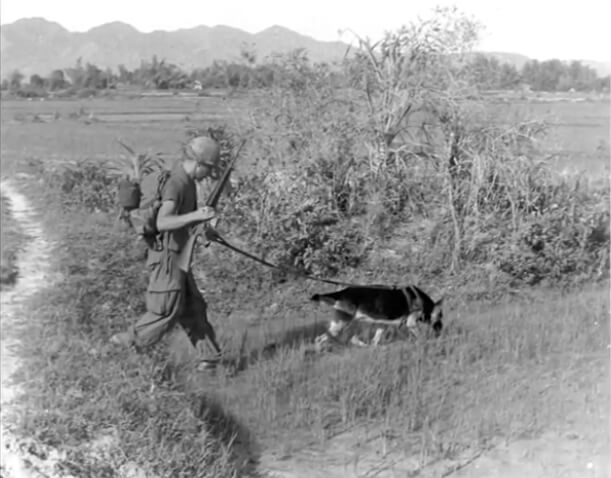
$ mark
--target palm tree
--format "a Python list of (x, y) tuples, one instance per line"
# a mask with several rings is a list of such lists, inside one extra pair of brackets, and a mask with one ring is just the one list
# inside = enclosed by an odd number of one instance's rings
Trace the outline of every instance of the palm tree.
[(140, 183), (143, 177), (151, 173), (162, 169), (164, 164), (159, 152), (152, 155), (145, 153), (136, 153), (134, 149), (118, 138), (117, 141), (128, 153), (127, 157), (122, 155), (120, 160), (115, 162), (110, 166), (110, 170), (120, 176), (136, 184)]
[(113, 161), (109, 166), (110, 171), (121, 178), (118, 186), (119, 202), (124, 210), (128, 211), (140, 207), (141, 192), (140, 184), (145, 176), (159, 170), (163, 169), (163, 161), (159, 153), (152, 155), (144, 153), (136, 153), (134, 149), (129, 146), (117, 138), (117, 142), (128, 152), (128, 156), (121, 156), (121, 159)]

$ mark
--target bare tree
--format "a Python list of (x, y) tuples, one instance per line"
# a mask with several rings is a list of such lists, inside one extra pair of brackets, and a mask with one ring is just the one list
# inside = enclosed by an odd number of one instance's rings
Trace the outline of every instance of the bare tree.
[(417, 20), (402, 27), (397, 32), (386, 32), (382, 40), (374, 43), (355, 34), (358, 48), (352, 68), (353, 85), (364, 91), (369, 110), (370, 122), (374, 140), (371, 146), (373, 167), (378, 168), (394, 158), (393, 143), (397, 137), (412, 127), (411, 118), (419, 111), (430, 112), (441, 109), (439, 104), (448, 101), (448, 88), (453, 81), (453, 73), (462, 56), (471, 49), (477, 39), (480, 26), (476, 21), (453, 8), (435, 8), (430, 18)]

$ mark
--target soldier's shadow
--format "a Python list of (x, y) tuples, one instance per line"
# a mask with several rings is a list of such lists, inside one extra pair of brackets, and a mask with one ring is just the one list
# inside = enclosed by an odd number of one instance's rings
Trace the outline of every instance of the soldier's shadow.
[(171, 386), (183, 391), (189, 398), (194, 415), (200, 420), (206, 433), (213, 437), (214, 441), (222, 445), (224, 452), (230, 453), (228, 458), (233, 466), (238, 470), (238, 476), (251, 476), (255, 478), (259, 476), (256, 469), (261, 452), (261, 447), (253, 434), (235, 415), (224, 408), (221, 399), (216, 396), (218, 389), (218, 382), (214, 372), (200, 372), (193, 366), (198, 363), (194, 360), (196, 355), (190, 341), (185, 333), (177, 329), (169, 334), (165, 342), (166, 352), (165, 364), (161, 371), (161, 380)]
[(239, 471), (239, 476), (249, 476), (255, 478), (260, 477), (257, 467), (262, 450), (254, 436), (234, 415), (226, 411), (220, 403), (212, 395), (200, 393), (196, 398), (195, 409), (195, 414), (205, 425), (205, 430), (222, 443), (225, 449), (231, 452), (231, 460)]

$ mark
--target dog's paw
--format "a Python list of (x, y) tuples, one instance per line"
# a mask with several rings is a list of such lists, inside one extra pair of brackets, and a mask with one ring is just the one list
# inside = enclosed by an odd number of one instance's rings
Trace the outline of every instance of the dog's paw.
[(327, 332), (316, 337), (314, 341), (315, 344), (321, 344), (327, 342), (329, 339)]
[(314, 350), (319, 353), (324, 351), (328, 349), (331, 345), (330, 342), (330, 338), (328, 334), (324, 333), (316, 337), (314, 341)]
[(360, 347), (368, 347), (370, 344), (367, 343), (362, 340), (358, 335), (355, 335), (350, 338), (349, 343), (352, 345)]

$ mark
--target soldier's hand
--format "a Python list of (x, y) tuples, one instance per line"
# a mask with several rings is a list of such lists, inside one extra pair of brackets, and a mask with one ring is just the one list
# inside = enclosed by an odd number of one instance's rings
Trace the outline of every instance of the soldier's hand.
[(221, 219), (217, 216), (211, 220), (207, 223), (209, 227), (216, 228), (219, 222), (219, 219)]
[(215, 218), (217, 214), (215, 209), (211, 207), (207, 206), (202, 207), (202, 212), (205, 217), (204, 221), (209, 221)]
[(196, 220), (199, 221), (209, 221), (215, 218), (216, 217), (216, 213), (215, 209), (207, 206), (204, 207), (195, 211)]

